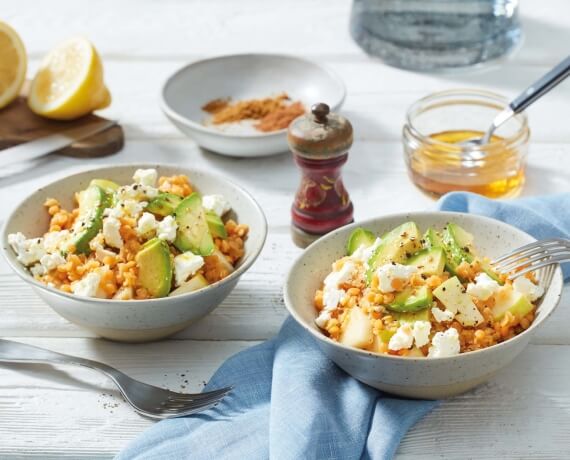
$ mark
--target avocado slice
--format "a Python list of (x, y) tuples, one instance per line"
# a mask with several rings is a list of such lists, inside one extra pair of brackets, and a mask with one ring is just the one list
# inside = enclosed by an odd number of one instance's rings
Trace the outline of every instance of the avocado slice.
[(424, 249), (416, 253), (405, 262), (406, 265), (417, 266), (419, 274), (430, 275), (441, 275), (444, 270), (446, 262), (446, 255), (444, 249), (438, 247), (428, 249)]
[(144, 244), (135, 257), (135, 261), (138, 269), (138, 280), (140, 285), (147, 290), (153, 298), (158, 298), (167, 296), (171, 289), (173, 268), (168, 244), (164, 241), (157, 238), (153, 238)]
[(368, 262), (369, 268), (367, 275), (368, 283), (372, 279), (372, 275), (377, 268), (387, 263), (393, 262), (398, 263), (403, 263), (409, 255), (421, 249), (420, 236), (419, 230), (417, 226), (414, 222), (407, 222), (392, 230), (382, 237), (382, 241), (374, 253), (370, 258)]
[(512, 289), (506, 296), (497, 295), (495, 304), (492, 308), (493, 317), (497, 321), (501, 319), (505, 314), (508, 311), (514, 315), (522, 317), (525, 316), (533, 310), (534, 306), (525, 295)]
[(457, 314), (458, 321), (465, 326), (474, 326), (484, 321), (483, 317), (473, 302), (471, 296), (465, 292), (461, 283), (456, 275), (443, 283), (433, 291), (433, 295), (450, 311)]
[(432, 304), (433, 300), (431, 289), (429, 287), (424, 285), (417, 288), (408, 288), (396, 295), (394, 301), (387, 306), (387, 309), (398, 312), (416, 312), (426, 308)]
[(208, 281), (207, 281), (203, 275), (197, 274), (189, 280), (181, 285), (177, 288), (172, 291), (169, 295), (170, 297), (179, 295), (195, 291), (200, 289), (209, 285)]
[(440, 234), (431, 226), (425, 233), (423, 237), (423, 243), (425, 248), (443, 248), (443, 243)]
[(372, 245), (376, 239), (376, 235), (369, 230), (359, 227), (354, 230), (350, 235), (347, 241), (347, 253), (350, 257), (359, 247), (363, 246), (368, 247)]
[(78, 202), (79, 200), (79, 213), (71, 229), (71, 237), (70, 242), (75, 248), (75, 252), (81, 254), (90, 254), (89, 242), (95, 237), (102, 227), (103, 212), (108, 203), (108, 197), (102, 188), (96, 185), (91, 185), (85, 190), (79, 193)]
[(91, 186), (93, 185), (98, 186), (104, 190), (107, 193), (111, 194), (115, 192), (119, 189), (119, 185), (116, 183), (112, 181), (105, 179), (92, 179), (89, 185)]
[(208, 226), (200, 195), (197, 193), (193, 193), (180, 202), (176, 209), (174, 214), (178, 227), (177, 236), (173, 244), (182, 252), (191, 251), (197, 255), (206, 256), (212, 254), (215, 248), (214, 242)]
[(225, 240), (228, 236), (224, 223), (221, 218), (215, 213), (211, 211), (206, 211), (205, 215), (209, 230), (213, 237), (217, 237)]
[(396, 319), (400, 322), (400, 324), (406, 323), (411, 324), (415, 323), (417, 321), (430, 321), (429, 314), (429, 309), (424, 309), (416, 312), (394, 312), (393, 314)]
[(170, 193), (164, 192), (166, 193), (161, 193), (150, 201), (145, 210), (154, 214), (165, 217), (174, 213), (177, 207), (183, 200), (180, 196)]

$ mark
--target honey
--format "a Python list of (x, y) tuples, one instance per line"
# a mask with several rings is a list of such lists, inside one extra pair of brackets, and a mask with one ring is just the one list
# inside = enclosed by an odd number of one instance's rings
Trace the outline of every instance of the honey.
[(482, 145), (464, 142), (482, 138), (492, 121), (508, 104), (508, 100), (502, 96), (487, 91), (466, 89), (445, 91), (432, 94), (415, 102), (408, 110), (403, 131), (403, 143), (405, 160), (410, 178), (419, 189), (434, 198), (455, 191), (464, 191), (476, 193), (491, 198), (504, 198), (517, 196), (524, 186), (526, 160), (530, 134), (526, 115), (518, 114), (499, 127), (488, 143)]
[(426, 143), (418, 147), (413, 153), (409, 160), (409, 173), (412, 180), (419, 188), (430, 196), (437, 197), (452, 191), (467, 191), (493, 198), (513, 197), (519, 194), (525, 182), (525, 164), (521, 162), (518, 150), (508, 145), (501, 136), (493, 136), (488, 145), (482, 148), (468, 152), (459, 144), (467, 140), (483, 137), (484, 133), (480, 131), (466, 130), (455, 130), (436, 133), (429, 136), (436, 143)]

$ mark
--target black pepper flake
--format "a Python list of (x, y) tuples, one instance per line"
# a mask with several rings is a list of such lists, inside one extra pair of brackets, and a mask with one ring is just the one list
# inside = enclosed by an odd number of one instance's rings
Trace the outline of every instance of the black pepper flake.
[(406, 256), (408, 259), (411, 255), (411, 253), (407, 252), (406, 251)]
[(422, 273), (421, 276), (422, 279), (426, 280), (427, 279), (427, 275), (426, 275)]
[(392, 265), (396, 265), (396, 262), (392, 261), (391, 262)]
[(136, 185), (133, 185), (133, 190), (137, 190), (138, 188), (138, 184), (134, 184)]
[(444, 287), (443, 286), (442, 291), (446, 291), (446, 287)]

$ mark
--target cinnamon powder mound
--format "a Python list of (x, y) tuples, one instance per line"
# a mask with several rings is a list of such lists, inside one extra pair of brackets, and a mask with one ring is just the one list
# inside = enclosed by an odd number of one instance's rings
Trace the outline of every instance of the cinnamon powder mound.
[(236, 101), (232, 103), (229, 99), (216, 99), (209, 102), (201, 108), (212, 115), (211, 123), (215, 125), (225, 123), (231, 123), (249, 119), (260, 121), (253, 126), (258, 130), (264, 132), (270, 132), (286, 128), (293, 119), (303, 114), (305, 109), (302, 103), (297, 101), (292, 103), (289, 97), (285, 92), (277, 96), (267, 98)]

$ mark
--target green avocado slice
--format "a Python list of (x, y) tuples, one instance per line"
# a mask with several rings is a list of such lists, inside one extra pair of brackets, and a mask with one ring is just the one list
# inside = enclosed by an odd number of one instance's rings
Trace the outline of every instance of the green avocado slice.
[(424, 249), (418, 252), (406, 260), (405, 264), (408, 265), (417, 266), (419, 274), (430, 275), (441, 275), (444, 271), (446, 260), (446, 256), (444, 250), (438, 247), (435, 247), (430, 249)]
[(180, 196), (170, 193), (160, 193), (159, 195), (151, 200), (147, 206), (145, 210), (154, 214), (165, 217), (174, 213), (177, 207), (183, 200)]
[(143, 245), (141, 249), (134, 258), (138, 269), (138, 281), (141, 286), (146, 289), (153, 298), (158, 298), (167, 296), (170, 292), (172, 283), (172, 263), (170, 255), (170, 250), (166, 242), (157, 238), (153, 238)]
[(398, 312), (417, 312), (426, 308), (431, 305), (433, 301), (432, 292), (429, 287), (424, 285), (417, 288), (418, 289), (409, 288), (396, 295), (394, 301), (386, 307), (390, 310)]
[(220, 217), (215, 213), (211, 211), (206, 211), (205, 215), (209, 230), (213, 237), (217, 237), (219, 238), (226, 239), (228, 236), (224, 223)]
[(176, 209), (174, 215), (178, 226), (177, 235), (174, 244), (181, 252), (191, 251), (196, 254), (204, 256), (210, 255), (214, 252), (215, 246), (208, 225), (205, 212), (202, 206), (202, 201), (199, 193), (193, 193), (180, 202)]
[(96, 185), (90, 185), (87, 189), (79, 193), (79, 213), (71, 229), (71, 235), (70, 242), (75, 248), (75, 252), (81, 254), (90, 254), (89, 242), (94, 238), (101, 229), (102, 225), (103, 212), (108, 203), (108, 197), (102, 188)]
[(354, 230), (350, 235), (347, 241), (347, 253), (350, 257), (359, 247), (363, 246), (368, 247), (372, 245), (376, 239), (376, 235), (369, 230), (359, 227)]

